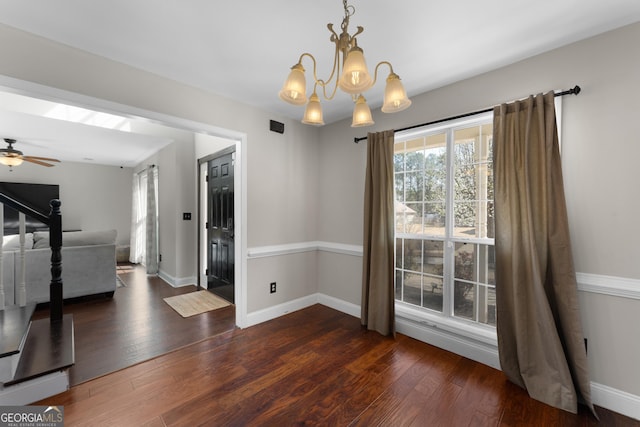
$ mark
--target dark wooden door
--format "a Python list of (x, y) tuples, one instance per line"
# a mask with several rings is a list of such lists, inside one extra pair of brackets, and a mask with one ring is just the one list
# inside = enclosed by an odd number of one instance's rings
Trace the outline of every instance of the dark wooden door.
[(207, 277), (209, 290), (229, 301), (234, 303), (234, 161), (235, 153), (230, 153), (209, 161), (207, 182), (208, 196), (208, 210), (207, 233), (208, 247), (207, 254), (208, 260)]

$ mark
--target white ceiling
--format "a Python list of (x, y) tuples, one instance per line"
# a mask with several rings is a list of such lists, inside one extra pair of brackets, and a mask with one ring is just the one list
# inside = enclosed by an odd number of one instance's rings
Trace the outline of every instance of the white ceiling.
[[(176, 0), (115, 0), (100, 2), (81, 0), (0, 0), (0, 23), (13, 27), (276, 113), (300, 120), (304, 108), (291, 106), (280, 101), (277, 94), (289, 70), (303, 52), (312, 53), (318, 61), (318, 77), (328, 77), (333, 53), (326, 24), (331, 23), (339, 30), (344, 8), (339, 0), (278, 0), (260, 1)], [(365, 53), (370, 69), (381, 60), (390, 61), (403, 82), (410, 97), (630, 23), (640, 21), (640, 0), (536, 0), (532, 1), (494, 0), (423, 1), (350, 0), (357, 10), (350, 23), (351, 34), (358, 25), (366, 29), (357, 39)], [(349, 96), (339, 93), (333, 101), (323, 102), (324, 118), (327, 123), (350, 117), (353, 105)], [(383, 85), (379, 82), (366, 96), (372, 108), (381, 106)], [(303, 62), (308, 71), (312, 71), (312, 63)], [(0, 109), (11, 107), (0, 103)]]

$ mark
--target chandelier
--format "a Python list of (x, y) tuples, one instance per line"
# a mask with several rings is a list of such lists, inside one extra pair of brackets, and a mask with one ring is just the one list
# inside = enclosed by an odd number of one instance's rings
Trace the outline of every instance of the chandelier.
[[(356, 37), (365, 30), (359, 25), (354, 35), (348, 33), (349, 18), (355, 14), (355, 7), (347, 4), (347, 0), (343, 0), (344, 16), (341, 26), (342, 32), (338, 35), (333, 28), (333, 24), (329, 23), (327, 27), (331, 33), (330, 41), (335, 44), (334, 62), (330, 76), (325, 80), (318, 78), (316, 69), (317, 65), (314, 56), (306, 52), (301, 55), (298, 61), (293, 67), (279, 94), (280, 99), (291, 104), (299, 106), (306, 104), (302, 123), (319, 126), (324, 124), (320, 99), (317, 93), (319, 87), (325, 100), (331, 100), (335, 97), (338, 87), (343, 91), (351, 95), (352, 99), (355, 104), (353, 114), (352, 127), (368, 126), (374, 124), (369, 106), (362, 94), (372, 87), (376, 82), (379, 68), (382, 64), (389, 66), (390, 72), (386, 80), (383, 105), (381, 110), (386, 113), (399, 112), (409, 107), (411, 103), (402, 84), (398, 75), (394, 73), (392, 65), (385, 60), (376, 65), (373, 79), (368, 71), (362, 48), (358, 46)], [(307, 100), (305, 70), (302, 64), (303, 57), (310, 57), (313, 63), (313, 74), (314, 84), (312, 94)]]

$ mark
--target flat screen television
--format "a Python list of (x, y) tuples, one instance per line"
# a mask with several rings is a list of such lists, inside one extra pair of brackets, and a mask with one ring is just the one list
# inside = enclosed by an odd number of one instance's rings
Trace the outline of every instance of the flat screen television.
[[(0, 193), (12, 198), (20, 202), (45, 215), (48, 215), (50, 211), (50, 200), (59, 198), (59, 185), (4, 182), (0, 182)], [(18, 234), (19, 230), (19, 224), (18, 213), (14, 208), (4, 205), (4, 235)], [(48, 230), (48, 226), (36, 219), (26, 216), (26, 233), (42, 230)]]

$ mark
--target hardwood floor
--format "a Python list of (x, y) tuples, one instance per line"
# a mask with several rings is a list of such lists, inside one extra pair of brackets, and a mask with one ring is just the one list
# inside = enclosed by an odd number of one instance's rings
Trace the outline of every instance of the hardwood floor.
[(640, 426), (638, 422), (598, 407), (600, 425), (583, 407), (575, 416), (530, 399), (524, 391), (507, 381), (500, 371), (401, 335), (391, 339), (362, 329), (358, 319), (320, 305), (314, 306), (244, 330), (232, 329), (159, 357), (73, 387), (69, 391), (37, 403), (41, 405), (64, 405), (65, 426), (243, 426), (247, 425), (408, 426)]
[[(235, 328), (235, 310), (232, 306), (184, 319), (164, 302), (163, 298), (197, 290), (194, 286), (175, 288), (170, 286), (161, 279), (147, 276), (143, 267), (124, 264), (118, 266), (118, 276), (126, 286), (117, 288), (113, 298), (95, 298), (75, 301), (65, 304), (64, 312), (73, 314), (75, 329), (75, 364), (70, 371), (71, 385), (76, 385), (93, 378), (128, 367), (231, 329)], [(37, 309), (34, 318), (48, 317), (49, 312), (47, 307)]]

